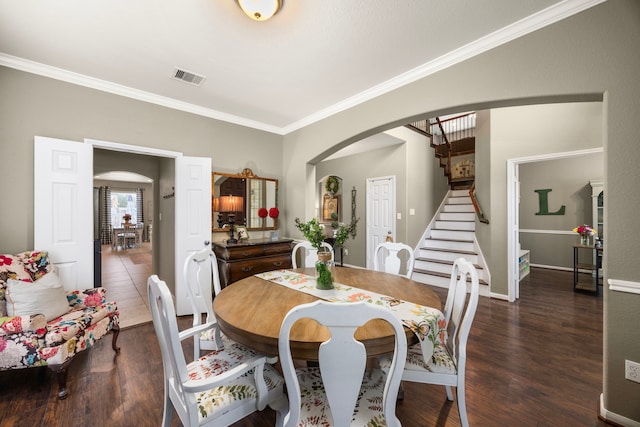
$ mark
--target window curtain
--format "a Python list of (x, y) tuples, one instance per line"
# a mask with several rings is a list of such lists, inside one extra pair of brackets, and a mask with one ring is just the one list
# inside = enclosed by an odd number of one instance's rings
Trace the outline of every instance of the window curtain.
[(99, 216), (101, 235), (102, 244), (112, 244), (112, 236), (113, 238), (111, 219), (111, 188), (107, 186), (99, 187), (99, 196), (100, 200), (99, 207)]
[(148, 239), (146, 227), (144, 227), (144, 213), (143, 209), (144, 203), (144, 189), (138, 188), (136, 190), (136, 207), (137, 213), (136, 224), (142, 224), (143, 228), (143, 241), (148, 241)]

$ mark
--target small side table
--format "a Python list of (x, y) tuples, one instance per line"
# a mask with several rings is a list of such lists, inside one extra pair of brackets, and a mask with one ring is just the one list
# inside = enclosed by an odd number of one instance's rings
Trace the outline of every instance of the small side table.
[[(599, 295), (600, 289), (603, 285), (601, 275), (602, 263), (603, 247), (598, 247), (583, 245), (574, 245), (573, 248), (573, 287), (574, 291), (581, 291), (593, 293), (595, 295)], [(587, 251), (592, 251), (592, 263), (580, 262), (580, 252), (584, 252)], [(584, 280), (584, 277), (580, 276), (579, 270), (587, 270), (591, 271), (591, 280)]]

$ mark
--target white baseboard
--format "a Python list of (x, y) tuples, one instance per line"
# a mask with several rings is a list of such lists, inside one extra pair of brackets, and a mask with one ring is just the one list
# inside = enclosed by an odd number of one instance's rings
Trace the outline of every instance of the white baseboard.
[(640, 427), (640, 422), (630, 419), (607, 410), (604, 406), (604, 402), (603, 393), (600, 396), (600, 417), (606, 421), (611, 422), (624, 427)]

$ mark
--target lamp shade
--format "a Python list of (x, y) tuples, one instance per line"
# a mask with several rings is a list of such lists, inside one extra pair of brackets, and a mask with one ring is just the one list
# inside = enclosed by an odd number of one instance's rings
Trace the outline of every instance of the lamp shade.
[(220, 196), (219, 206), (221, 212), (236, 212), (243, 211), (244, 198), (240, 196), (229, 195), (227, 196)]
[(269, 19), (278, 12), (282, 5), (282, 0), (236, 0), (240, 7), (247, 16), (257, 21), (264, 21)]

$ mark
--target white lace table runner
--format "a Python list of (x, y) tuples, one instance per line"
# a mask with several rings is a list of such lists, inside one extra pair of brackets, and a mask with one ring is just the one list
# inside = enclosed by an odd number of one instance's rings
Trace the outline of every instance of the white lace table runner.
[(254, 276), (318, 297), (324, 300), (334, 302), (357, 302), (362, 301), (386, 307), (394, 313), (398, 319), (418, 337), (424, 358), (428, 362), (433, 354), (435, 346), (446, 342), (446, 321), (442, 312), (437, 309), (401, 300), (388, 296), (350, 286), (334, 282), (334, 289), (328, 290), (321, 290), (316, 288), (316, 282), (314, 277), (299, 273), (286, 270), (276, 270), (258, 274)]

